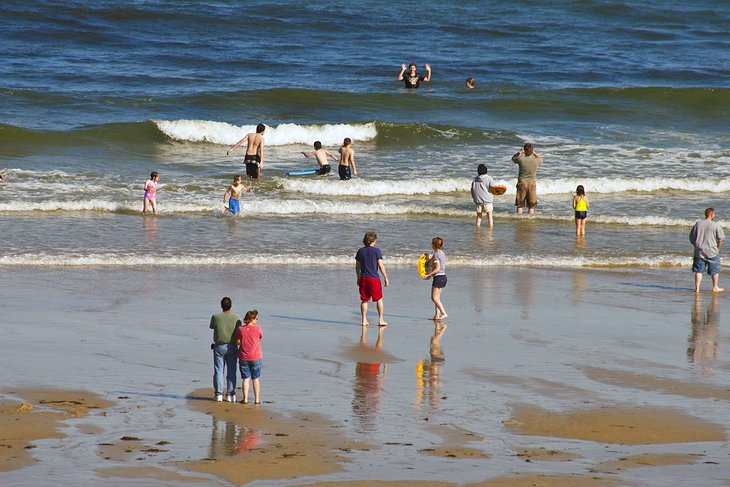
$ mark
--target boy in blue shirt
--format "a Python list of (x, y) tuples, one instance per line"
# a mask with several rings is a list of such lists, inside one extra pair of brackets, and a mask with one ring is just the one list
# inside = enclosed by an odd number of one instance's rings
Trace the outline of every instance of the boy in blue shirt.
[(367, 232), (363, 239), (364, 246), (357, 251), (356, 257), (356, 266), (357, 282), (359, 289), (361, 300), (362, 327), (370, 326), (367, 320), (368, 301), (371, 299), (376, 303), (379, 319), (379, 326), (387, 326), (387, 322), (384, 321), (383, 316), (382, 288), (378, 271), (382, 272), (386, 288), (389, 282), (383, 262), (381, 250), (374, 246), (377, 240), (377, 236), (375, 232)]

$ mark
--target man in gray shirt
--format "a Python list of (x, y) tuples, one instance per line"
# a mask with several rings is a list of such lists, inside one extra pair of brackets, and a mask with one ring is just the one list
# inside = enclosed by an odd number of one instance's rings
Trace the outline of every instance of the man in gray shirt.
[(523, 148), (512, 157), (512, 161), (519, 166), (518, 180), (516, 190), (515, 206), (517, 207), (517, 213), (522, 215), (525, 205), (528, 209), (528, 214), (533, 214), (535, 206), (537, 205), (536, 180), (536, 174), (538, 166), (542, 163), (542, 158), (534, 150), (531, 144), (526, 143)]
[(720, 260), (719, 249), (724, 240), (724, 234), (722, 229), (718, 223), (713, 221), (715, 214), (714, 208), (707, 208), (705, 211), (705, 219), (698, 220), (692, 228), (689, 235), (689, 241), (694, 247), (694, 252), (693, 265), (692, 269), (695, 274), (695, 292), (699, 293), (703, 272), (707, 271), (712, 279), (712, 291), (717, 293), (725, 290), (722, 288), (718, 287), (718, 283), (720, 270)]

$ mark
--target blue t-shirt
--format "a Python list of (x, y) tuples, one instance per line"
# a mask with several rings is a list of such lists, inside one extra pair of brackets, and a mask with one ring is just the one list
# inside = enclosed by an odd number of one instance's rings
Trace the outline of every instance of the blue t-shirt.
[(359, 249), (355, 257), (356, 261), (360, 263), (360, 268), (361, 274), (359, 275), (366, 277), (379, 278), (378, 269), (378, 260), (382, 260), (382, 254), (379, 248), (372, 246), (367, 246)]

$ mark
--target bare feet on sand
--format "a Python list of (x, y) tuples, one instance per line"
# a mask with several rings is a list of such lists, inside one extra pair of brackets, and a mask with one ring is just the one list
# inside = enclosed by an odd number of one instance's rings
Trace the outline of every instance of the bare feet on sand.
[(389, 324), (388, 323), (384, 321), (380, 321), (378, 325), (380, 327), (385, 327)]
[(714, 292), (723, 292), (724, 290), (724, 288), (715, 287), (711, 290)]

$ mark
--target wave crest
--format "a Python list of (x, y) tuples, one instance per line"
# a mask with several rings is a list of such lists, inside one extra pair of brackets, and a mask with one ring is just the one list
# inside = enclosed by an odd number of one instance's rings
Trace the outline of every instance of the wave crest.
[[(340, 145), (346, 136), (356, 141), (366, 141), (374, 139), (377, 135), (377, 130), (374, 122), (357, 124), (339, 124), (303, 125), (287, 123), (272, 127), (267, 127), (265, 134), (266, 145), (281, 146), (295, 144), (303, 144), (310, 145), (313, 141), (318, 140), (324, 145)], [(184, 120), (173, 121), (159, 120), (154, 121), (159, 130), (169, 137), (174, 140), (196, 142), (207, 142), (223, 145), (233, 145), (248, 132), (255, 132), (256, 126), (238, 126), (223, 122), (200, 120)]]
[[(174, 267), (187, 266), (226, 266), (235, 265), (340, 267), (349, 268), (352, 264), (352, 255), (324, 256), (313, 256), (278, 254), (264, 255), (248, 255), (234, 254), (222, 256), (180, 255), (130, 255), (108, 254), (70, 255), (22, 254), (11, 256), (0, 256), (0, 266), (41, 266), (87, 267), (96, 266), (121, 267), (154, 266)], [(496, 255), (488, 258), (479, 258), (449, 255), (449, 267), (476, 268), (518, 267), (567, 268), (677, 267), (691, 265), (691, 259), (686, 256), (662, 255), (650, 257), (625, 257), (533, 256)], [(418, 254), (411, 255), (389, 255), (387, 261), (389, 266), (410, 267), (418, 260)]]

